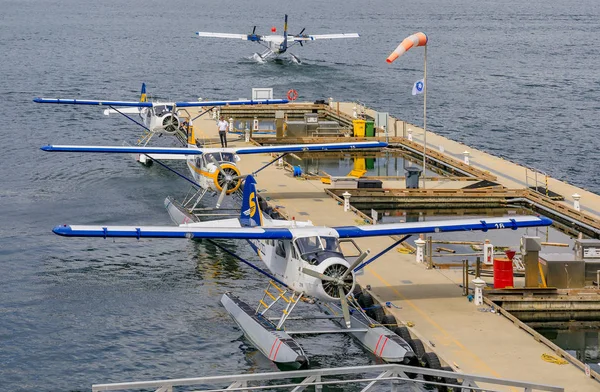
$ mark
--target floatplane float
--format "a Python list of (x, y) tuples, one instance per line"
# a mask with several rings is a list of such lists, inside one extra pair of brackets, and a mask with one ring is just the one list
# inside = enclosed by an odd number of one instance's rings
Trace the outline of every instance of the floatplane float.
[[(280, 367), (300, 368), (309, 366), (308, 356), (292, 336), (303, 334), (348, 333), (372, 353), (386, 362), (417, 365), (421, 363), (408, 336), (404, 338), (369, 317), (352, 294), (356, 286), (355, 274), (367, 265), (415, 234), (504, 229), (514, 229), (549, 225), (553, 222), (545, 217), (529, 216), (453, 220), (407, 223), (393, 223), (368, 226), (347, 226), (329, 227), (315, 226), (309, 221), (304, 221), (274, 219), (263, 213), (258, 195), (257, 185), (252, 174), (244, 180), (242, 206), (238, 217), (208, 221), (200, 221), (179, 206), (171, 204), (168, 208), (180, 210), (176, 213), (169, 211), (177, 226), (100, 226), (62, 225), (54, 228), (53, 232), (61, 236), (73, 237), (120, 238), (176, 238), (208, 241), (270, 279), (258, 306), (252, 307), (232, 293), (223, 293), (221, 303), (245, 335), (260, 352)], [(287, 328), (290, 316), (300, 301), (315, 304), (340, 326), (335, 329), (295, 331)], [(345, 257), (339, 244), (354, 238), (399, 235), (401, 239), (368, 260), (369, 250), (362, 252), (355, 258)], [(247, 241), (268, 269), (263, 269), (214, 240), (233, 239)], [(43, 151), (84, 151), (79, 147), (46, 146)], [(267, 317), (277, 309), (282, 312), (277, 318)], [(103, 152), (121, 152), (102, 148)]]

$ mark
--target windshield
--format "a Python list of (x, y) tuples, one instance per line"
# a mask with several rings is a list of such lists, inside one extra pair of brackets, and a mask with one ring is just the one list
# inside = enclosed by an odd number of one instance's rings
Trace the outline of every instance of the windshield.
[(320, 264), (324, 260), (330, 257), (343, 257), (340, 250), (338, 237), (322, 237), (314, 236), (310, 237), (299, 238), (295, 240), (295, 243), (302, 259), (316, 265)]

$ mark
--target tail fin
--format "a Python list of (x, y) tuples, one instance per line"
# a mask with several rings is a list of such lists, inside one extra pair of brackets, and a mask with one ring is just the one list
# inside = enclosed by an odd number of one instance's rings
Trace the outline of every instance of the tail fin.
[(146, 87), (145, 83), (142, 83), (142, 85), (140, 97), (140, 102), (147, 102)]
[(288, 46), (288, 32), (287, 34), (288, 28), (288, 16), (289, 15), (285, 14), (284, 23), (284, 30), (283, 34), (284, 36), (284, 40), (282, 44), (281, 45), (281, 52), (285, 52), (287, 50)]
[(259, 203), (257, 188), (257, 184), (252, 175), (248, 175), (245, 179), (244, 184), (244, 190), (241, 210), (240, 221), (243, 226), (262, 226), (262, 214)]

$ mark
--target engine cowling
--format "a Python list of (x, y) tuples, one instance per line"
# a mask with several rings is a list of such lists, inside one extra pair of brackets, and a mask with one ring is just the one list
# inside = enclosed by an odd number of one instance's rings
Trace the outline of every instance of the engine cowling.
[[(326, 276), (336, 279), (340, 278), (345, 274), (349, 267), (348, 263), (345, 259), (338, 257), (330, 257), (317, 266), (310, 266), (309, 268), (321, 273)], [(308, 295), (327, 301), (339, 300), (340, 298), (339, 288), (340, 286), (339, 282), (318, 279), (316, 284), (312, 285), (312, 289), (307, 290)], [(344, 277), (342, 286), (343, 290), (346, 294), (351, 293), (354, 287), (355, 281), (354, 271)]]
[(161, 117), (160, 121), (161, 127), (162, 132), (169, 135), (173, 134), (180, 128), (181, 122), (179, 118), (175, 114), (169, 113)]
[(218, 192), (222, 191), (225, 184), (228, 183), (228, 188), (226, 194), (229, 195), (234, 192), (238, 190), (241, 184), (242, 180), (241, 178), (233, 179), (235, 177), (239, 177), (240, 173), (239, 169), (234, 165), (230, 163), (221, 163), (221, 170), (216, 169), (216, 175), (214, 175), (213, 181), (215, 188)]

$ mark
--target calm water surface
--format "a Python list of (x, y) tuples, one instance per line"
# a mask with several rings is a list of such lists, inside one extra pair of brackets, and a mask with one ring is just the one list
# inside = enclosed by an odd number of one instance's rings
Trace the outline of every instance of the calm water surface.
[[(273, 87), (278, 98), (294, 87), (302, 100), (335, 99), (361, 102), (416, 124), (422, 124), (421, 97), (410, 96), (412, 84), (422, 77), (422, 50), (416, 48), (390, 66), (383, 61), (402, 39), (418, 30), (428, 33), (428, 128), (448, 137), (535, 168), (600, 193), (597, 162), (599, 149), (598, 40), (592, 38), (600, 26), (600, 4), (596, 1), (428, 1), (416, 3), (345, 1), (342, 8), (337, 2), (213, 1), (148, 1), (0, 0), (0, 82), (3, 146), (0, 169), (0, 275), (4, 281), (0, 289), (0, 379), (5, 390), (87, 390), (95, 383), (275, 370), (273, 365), (251, 347), (217, 301), (227, 289), (254, 300), (265, 281), (215, 248), (185, 241), (62, 239), (51, 234), (50, 229), (59, 223), (118, 224), (171, 224), (161, 202), (169, 194), (182, 197), (188, 186), (165, 170), (140, 168), (130, 157), (71, 154), (45, 154), (38, 149), (43, 144), (111, 144), (135, 141), (141, 132), (119, 118), (105, 118), (97, 108), (44, 106), (30, 102), (34, 96), (101, 99), (136, 99), (141, 83), (146, 82), (153, 97), (175, 100), (248, 98), (252, 87)], [(288, 13), (291, 33), (360, 32), (361, 39), (317, 43), (293, 50), (305, 63), (256, 64), (248, 58), (261, 47), (241, 41), (201, 40), (193, 36), (197, 30), (246, 33), (256, 24), (258, 33), (267, 33), (273, 24), (281, 30), (284, 13)], [(372, 359), (346, 337), (303, 339), (304, 347), (318, 367), (372, 363)], [(253, 257), (244, 243), (224, 242), (244, 256)]]

